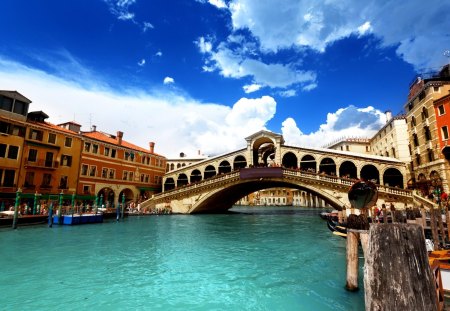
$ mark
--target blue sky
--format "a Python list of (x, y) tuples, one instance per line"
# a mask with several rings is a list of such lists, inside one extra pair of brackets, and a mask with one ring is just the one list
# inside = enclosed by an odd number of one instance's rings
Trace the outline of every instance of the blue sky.
[(395, 115), (402, 111), (410, 83), (417, 73), (437, 69), (450, 60), (443, 55), (450, 47), (450, 22), (445, 12), (450, 12), (450, 2), (438, 0), (425, 1), (419, 0), (402, 1), (374, 0), (370, 1), (344, 0), (323, 2), (312, 0), (93, 0), (43, 1), (3, 0), (0, 24), (0, 89), (16, 90), (33, 101), (30, 110), (44, 110), (50, 117), (48, 121), (58, 123), (73, 120), (81, 124), (84, 131), (96, 124), (98, 130), (110, 133), (124, 132), (124, 139), (144, 147), (151, 141), (156, 142), (156, 152), (171, 157), (181, 152), (192, 155), (200, 151), (211, 156), (245, 146), (244, 138), (263, 128), (283, 134), (287, 144), (299, 146), (322, 146), (341, 137), (369, 137), (385, 123), (384, 111), (389, 110)]

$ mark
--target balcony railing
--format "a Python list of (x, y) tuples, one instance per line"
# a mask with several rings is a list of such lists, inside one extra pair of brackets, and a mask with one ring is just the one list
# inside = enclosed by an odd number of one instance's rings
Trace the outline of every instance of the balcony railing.
[(38, 159), (34, 161), (32, 161), (27, 158), (25, 160), (25, 164), (26, 166), (37, 167), (41, 167), (55, 169), (59, 167), (59, 162), (57, 161), (49, 161), (42, 159)]

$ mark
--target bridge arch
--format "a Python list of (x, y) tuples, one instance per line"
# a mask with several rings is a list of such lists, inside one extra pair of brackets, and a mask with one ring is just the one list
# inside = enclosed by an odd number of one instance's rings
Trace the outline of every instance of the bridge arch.
[(216, 174), (216, 169), (213, 165), (210, 165), (206, 166), (206, 167), (204, 171), (204, 179), (207, 179), (212, 177), (216, 175), (217, 173)]
[(190, 177), (190, 183), (193, 183), (198, 182), (202, 180), (202, 174), (199, 169), (195, 169), (191, 172)]
[(380, 175), (378, 170), (374, 165), (370, 164), (366, 164), (361, 168), (360, 175), (361, 179), (368, 180), (373, 182), (376, 184), (380, 184)]
[(170, 177), (166, 179), (164, 183), (164, 191), (168, 191), (174, 189), (175, 189), (175, 182), (173, 178)]
[(267, 136), (262, 136), (253, 140), (252, 145), (253, 164), (256, 166), (263, 165), (268, 165), (270, 161), (275, 159), (275, 141), (271, 137)]
[(219, 175), (220, 174), (224, 174), (228, 173), (232, 171), (230, 163), (226, 160), (220, 162), (218, 170)]
[(233, 163), (233, 170), (240, 170), (238, 169), (243, 168), (247, 167), (247, 162), (246, 158), (242, 155), (239, 155), (235, 157)]
[(330, 158), (330, 157), (326, 157), (322, 159), (319, 165), (319, 173), (323, 173), (327, 175), (336, 175), (336, 164), (333, 159)]
[(182, 173), (178, 175), (177, 182), (176, 186), (179, 187), (186, 185), (189, 183), (187, 175), (183, 173)]
[(300, 165), (300, 169), (306, 171), (310, 171), (315, 173), (317, 170), (317, 164), (316, 160), (314, 156), (307, 154), (309, 155), (305, 155), (301, 158)]
[[(342, 209), (344, 203), (337, 198), (322, 190), (313, 186), (292, 182), (288, 182), (281, 180), (262, 180), (243, 181), (228, 187), (221, 189), (217, 189), (209, 192), (199, 200), (190, 208), (189, 213), (223, 213), (232, 207), (235, 202), (251, 193), (265, 189), (276, 188), (287, 188), (296, 189), (307, 192), (323, 200), (331, 206), (337, 209)], [(211, 207), (215, 208), (212, 211)]]
[[(115, 194), (114, 190), (109, 187), (104, 187), (99, 191), (97, 195), (98, 197), (98, 204), (100, 204), (101, 203), (109, 206), (109, 204), (114, 204)], [(99, 201), (101, 200), (102, 202)]]
[(296, 155), (293, 152), (289, 151), (285, 153), (282, 158), (282, 166), (286, 168), (290, 168), (294, 169), (298, 168), (298, 159)]
[(357, 168), (355, 164), (351, 161), (347, 161), (349, 160), (342, 162), (340, 166), (339, 167), (339, 177), (353, 179), (357, 179)]
[(404, 178), (400, 171), (398, 169), (394, 168), (388, 168), (384, 171), (383, 176), (383, 181), (384, 185), (392, 187), (398, 187), (403, 189), (404, 187)]

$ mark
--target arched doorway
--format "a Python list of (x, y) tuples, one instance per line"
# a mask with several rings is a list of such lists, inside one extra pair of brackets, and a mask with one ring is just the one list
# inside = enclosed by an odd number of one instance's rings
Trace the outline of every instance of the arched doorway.
[(361, 179), (373, 182), (373, 183), (378, 184), (380, 183), (379, 173), (377, 168), (373, 165), (369, 164), (362, 167), (360, 174)]
[(319, 172), (328, 175), (335, 176), (336, 174), (336, 165), (334, 161), (330, 158), (325, 158), (321, 160), (319, 167)]
[(395, 168), (390, 168), (385, 171), (383, 175), (383, 179), (384, 185), (392, 187), (396, 187), (403, 188), (404, 186), (403, 176), (399, 170)]
[(190, 182), (193, 183), (198, 182), (202, 180), (202, 176), (201, 172), (197, 169), (193, 170), (190, 176)]
[(244, 156), (240, 155), (236, 157), (233, 162), (233, 170), (239, 170), (239, 169), (247, 167), (247, 162)]
[(98, 205), (100, 206), (105, 205), (107, 208), (114, 205), (115, 194), (113, 190), (111, 189), (112, 188), (106, 187), (100, 190), (97, 195), (98, 199)]
[(186, 174), (183, 173), (179, 175), (177, 179), (177, 185), (175, 186), (180, 187), (181, 187), (188, 184), (188, 179)]
[(357, 170), (356, 166), (353, 162), (349, 161), (345, 161), (340, 165), (339, 170), (339, 177), (344, 178), (353, 179), (357, 179)]
[(313, 156), (309, 155), (304, 155), (306, 156), (303, 156), (300, 162), (300, 169), (306, 171), (314, 173), (316, 172), (316, 168), (317, 164), (315, 159)]
[(283, 155), (282, 162), (282, 166), (286, 168), (289, 168), (294, 169), (298, 168), (298, 161), (297, 157), (294, 153), (290, 152), (287, 152), (287, 153)]
[(215, 176), (216, 174), (216, 170), (214, 166), (210, 165), (209, 165), (205, 168), (204, 175), (204, 179), (210, 178)]
[[(118, 198), (119, 204), (122, 204), (122, 202), (128, 203), (126, 202), (133, 201), (134, 199), (134, 195), (131, 189), (125, 188), (127, 189), (123, 189), (119, 194), (119, 196)], [(125, 198), (124, 196), (125, 194)]]
[(164, 191), (168, 191), (174, 189), (175, 187), (175, 183), (173, 178), (167, 178), (164, 184)]
[(219, 174), (225, 174), (231, 172), (231, 166), (229, 162), (225, 160), (226, 161), (222, 161), (219, 165), (219, 170), (218, 168)]
[(275, 146), (272, 140), (268, 137), (260, 137), (254, 141), (253, 146), (253, 164), (255, 167), (262, 166), (267, 166), (270, 164), (277, 164), (274, 162), (275, 158)]

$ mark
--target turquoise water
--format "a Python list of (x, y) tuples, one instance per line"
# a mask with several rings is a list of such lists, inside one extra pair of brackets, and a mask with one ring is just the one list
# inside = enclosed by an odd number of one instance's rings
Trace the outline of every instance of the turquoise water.
[(293, 310), (364, 310), (364, 292), (361, 278), (359, 292), (353, 293), (345, 291), (345, 239), (332, 235), (318, 215), (320, 209), (261, 209), (243, 209), (244, 214), (210, 215), (174, 215), (131, 217), (122, 222), (108, 222), (90, 225), (53, 227), (39, 226), (0, 230), (0, 310)]

